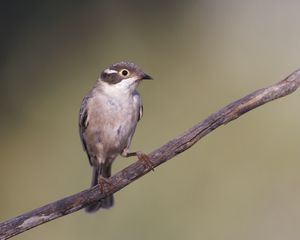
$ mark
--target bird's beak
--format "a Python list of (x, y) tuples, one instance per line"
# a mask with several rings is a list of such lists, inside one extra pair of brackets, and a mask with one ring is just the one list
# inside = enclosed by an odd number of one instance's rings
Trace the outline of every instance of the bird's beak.
[(144, 72), (141, 76), (141, 80), (153, 80), (153, 78), (149, 75), (145, 73)]

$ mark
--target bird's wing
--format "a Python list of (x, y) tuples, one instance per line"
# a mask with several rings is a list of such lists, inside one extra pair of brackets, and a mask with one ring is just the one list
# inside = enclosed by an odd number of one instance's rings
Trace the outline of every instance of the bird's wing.
[(139, 110), (138, 115), (138, 121), (142, 118), (143, 114), (143, 106), (140, 95), (136, 90), (134, 93), (134, 98), (136, 103), (138, 107), (138, 112)]
[(88, 156), (90, 164), (92, 164), (91, 162), (91, 158), (88, 152), (88, 151), (86, 143), (84, 136), (84, 133), (89, 124), (88, 120), (88, 114), (87, 105), (91, 96), (90, 94), (87, 94), (83, 99), (81, 104), (79, 116), (79, 128), (80, 138), (84, 149)]
[(142, 118), (143, 114), (143, 106), (141, 102), (140, 105), (139, 112), (138, 121)]

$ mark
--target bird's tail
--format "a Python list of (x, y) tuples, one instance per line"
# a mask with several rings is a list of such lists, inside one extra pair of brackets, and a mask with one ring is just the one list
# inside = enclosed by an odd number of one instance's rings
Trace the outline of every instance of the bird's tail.
[[(99, 175), (100, 176), (102, 176), (104, 178), (109, 178), (111, 175), (111, 164), (108, 165), (102, 164), (101, 165), (93, 168), (93, 172), (91, 186), (92, 187), (98, 184)], [(101, 208), (106, 209), (113, 207), (114, 201), (113, 195), (112, 195), (100, 200), (99, 202), (93, 203), (85, 208), (86, 212), (91, 213), (95, 212)]]

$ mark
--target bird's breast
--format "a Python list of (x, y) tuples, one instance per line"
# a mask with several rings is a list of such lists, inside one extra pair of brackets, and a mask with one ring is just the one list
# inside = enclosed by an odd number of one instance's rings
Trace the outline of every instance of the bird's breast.
[(139, 107), (136, 103), (133, 98), (123, 99), (116, 99), (104, 96), (98, 96), (93, 99), (90, 103), (88, 111), (89, 118), (89, 122), (88, 131), (90, 135), (106, 148), (110, 148), (122, 151), (126, 146), (129, 140), (133, 134), (135, 130), (138, 120)]

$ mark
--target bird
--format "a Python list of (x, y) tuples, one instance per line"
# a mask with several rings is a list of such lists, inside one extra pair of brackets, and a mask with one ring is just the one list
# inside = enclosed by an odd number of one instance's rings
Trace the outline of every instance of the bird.
[[(141, 152), (130, 152), (130, 146), (132, 138), (135, 132), (138, 121), (142, 118), (143, 112), (143, 106), (140, 95), (137, 90), (139, 83), (143, 80), (152, 80), (151, 76), (142, 71), (140, 67), (131, 62), (121, 61), (103, 70), (92, 89), (84, 97), (81, 104), (79, 116), (79, 129), (80, 137), (84, 150), (88, 157), (89, 162), (93, 169), (91, 187), (100, 184), (111, 176), (111, 168), (112, 164), (119, 154), (124, 157), (136, 156), (149, 166), (148, 156)], [(113, 194), (89, 205), (85, 208), (86, 212), (91, 213), (95, 212), (100, 209), (106, 209), (111, 208), (114, 204)]]

